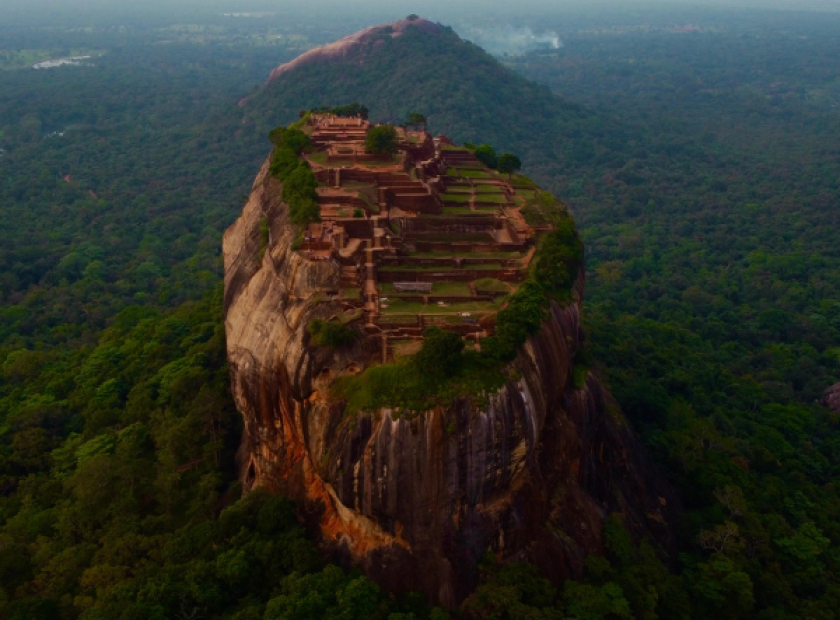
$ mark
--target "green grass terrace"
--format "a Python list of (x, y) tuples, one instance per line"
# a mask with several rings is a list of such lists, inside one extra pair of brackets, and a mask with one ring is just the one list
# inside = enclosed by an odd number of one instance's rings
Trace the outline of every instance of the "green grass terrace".
[(494, 194), (477, 194), (474, 199), (478, 202), (491, 202), (500, 204), (509, 202), (507, 196), (501, 193)]
[[(417, 265), (387, 265), (379, 267), (379, 271), (388, 272), (398, 272), (402, 271), (411, 272), (442, 272), (459, 271), (456, 269), (447, 267), (447, 266), (440, 267)], [(500, 263), (482, 263), (478, 264), (470, 264), (463, 269), (478, 270), (501, 270), (505, 268)]]
[(495, 241), (494, 237), (488, 232), (480, 232), (476, 233), (462, 233), (458, 234), (448, 233), (409, 233), (406, 237), (419, 241), (451, 243), (456, 242), (479, 242), (486, 243)]
[(445, 251), (431, 251), (429, 252), (412, 252), (410, 257), (425, 258), (454, 258), (458, 257), (471, 258), (517, 259), (521, 259), (525, 256), (522, 252), (477, 252), (467, 251), (463, 252)]
[[(440, 283), (434, 283), (430, 295), (435, 296), (471, 296), (472, 294), (468, 283), (442, 282)], [(403, 295), (406, 293), (400, 293), (396, 291), (393, 283), (381, 283), (379, 286), (382, 295), (386, 296), (393, 295)], [(419, 293), (411, 293), (412, 296), (417, 296)]]
[(429, 317), (438, 316), (452, 316), (458, 319), (457, 322), (461, 322), (460, 314), (465, 312), (474, 313), (479, 315), (496, 313), (504, 302), (505, 297), (500, 297), (493, 301), (484, 301), (449, 303), (442, 305), (433, 302), (428, 304), (414, 301), (405, 301), (398, 298), (389, 298), (387, 302), (380, 303), (380, 314), (385, 315), (413, 315), (422, 314)]
[(495, 177), (494, 173), (482, 169), (460, 168), (449, 167), (446, 172), (446, 177), (457, 178), (465, 178), (486, 179)]
[(472, 193), (454, 193), (448, 192), (440, 194), (440, 198), (445, 202), (469, 202), (472, 197)]

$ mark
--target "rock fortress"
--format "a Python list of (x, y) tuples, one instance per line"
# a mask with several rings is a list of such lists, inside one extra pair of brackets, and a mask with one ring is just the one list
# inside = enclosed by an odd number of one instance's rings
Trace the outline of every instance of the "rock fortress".
[(426, 327), (435, 326), (458, 333), (479, 349), (481, 337), (492, 335), (495, 317), (504, 297), (516, 290), (517, 284), (525, 279), (539, 231), (526, 222), (519, 210), (536, 192), (533, 183), (524, 179), (512, 180), (480, 163), (471, 151), (455, 145), (444, 136), (433, 137), (425, 131), (397, 128), (397, 154), (376, 155), (365, 153), (365, 138), (372, 124), (366, 119), (342, 117), (326, 113), (309, 115), (303, 125), (315, 149), (304, 155), (319, 182), (320, 222), (309, 224), (297, 251), (309, 261), (335, 260), (341, 267), (339, 287), (322, 291), (325, 300), (340, 301), (344, 320), (361, 323), (366, 334), (380, 338), (382, 362), (391, 361), (416, 349)]

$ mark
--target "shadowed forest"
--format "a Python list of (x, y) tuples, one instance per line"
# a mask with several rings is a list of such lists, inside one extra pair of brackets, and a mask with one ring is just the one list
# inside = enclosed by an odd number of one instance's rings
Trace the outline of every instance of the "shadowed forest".
[[(440, 92), (428, 100), (367, 102), (374, 116), (416, 109), (429, 117), (430, 130), (524, 154), (526, 173), (571, 205), (586, 247), (588, 355), (683, 501), (679, 557), (668, 567), (648, 542), (634, 543), (615, 518), (608, 521), (606, 556), (589, 558), (585, 577), (556, 589), (530, 566), (482, 563), (482, 584), (452, 618), (757, 618), (835, 618), (840, 604), (840, 420), (817, 403), (826, 388), (840, 379), (840, 275), (836, 237), (840, 183), (840, 18), (826, 15), (692, 12), (556, 17), (525, 25), (559, 32), (564, 47), (499, 60), (540, 87), (513, 76), (494, 92), (470, 93), (452, 71), (441, 70)], [(346, 25), (207, 16), (191, 21), (63, 27), (0, 25), (0, 617), (16, 620), (65, 618), (418, 619), (449, 617), (415, 596), (395, 598), (362, 576), (327, 564), (289, 502), (259, 492), (242, 498), (233, 460), (242, 426), (228, 391), (221, 303), (221, 235), (237, 216), (269, 148), (264, 119), (236, 107), (276, 66), (310, 47), (349, 33)], [(491, 79), (496, 69), (466, 43), (457, 54), (442, 48), (451, 68), (465, 62)], [(91, 54), (78, 65), (42, 70), (22, 69), (41, 60)], [(541, 142), (540, 116), (562, 119), (556, 142)], [(488, 118), (520, 108), (521, 125), (495, 126)], [(310, 105), (349, 103), (330, 90)]]

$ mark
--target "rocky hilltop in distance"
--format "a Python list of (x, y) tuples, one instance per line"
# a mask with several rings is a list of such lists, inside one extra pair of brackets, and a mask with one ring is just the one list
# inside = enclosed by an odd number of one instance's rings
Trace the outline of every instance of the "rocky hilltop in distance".
[[(664, 551), (671, 545), (670, 517), (675, 503), (609, 394), (586, 367), (580, 316), (584, 282), (581, 244), (566, 207), (520, 175), (502, 175), (480, 163), (472, 151), (427, 134), (422, 127), (396, 129), (392, 151), (372, 155), (363, 146), (373, 127), (365, 118), (308, 113), (295, 128), (274, 132), (275, 150), (258, 175), (242, 215), (224, 236), (226, 331), (234, 397), (246, 425), (240, 454), (242, 482), (246, 491), (261, 486), (298, 500), (307, 521), (321, 532), (323, 549), (346, 564), (354, 564), (392, 591), (419, 590), (443, 605), (454, 606), (477, 585), (479, 559), (489, 551), (502, 559), (532, 561), (556, 581), (581, 573), (586, 554), (601, 552), (605, 518), (617, 513), (631, 532), (652, 537)], [(321, 215), (302, 220), (301, 191), (310, 193)], [(298, 190), (303, 178), (313, 178), (311, 188)]]
[(317, 104), (334, 105), (355, 101), (364, 102), (378, 122), (401, 123), (409, 112), (417, 110), (426, 115), (437, 130), (457, 142), (486, 142), (504, 150), (518, 153), (532, 176), (547, 187), (557, 189), (578, 179), (574, 167), (580, 160), (590, 163), (593, 157), (619, 161), (616, 131), (604, 131), (616, 122), (605, 115), (598, 115), (568, 102), (542, 86), (509, 69), (479, 47), (460, 38), (452, 29), (418, 17), (373, 27), (326, 46), (316, 48), (275, 69), (259, 91), (241, 103), (246, 121), (266, 133), (279, 124), (285, 125), (297, 120), (299, 111)]
[(439, 34), (444, 30), (443, 26), (418, 17), (413, 19), (409, 18), (368, 28), (326, 45), (320, 46), (306, 52), (295, 59), (274, 69), (269, 76), (268, 83), (272, 82), (287, 73), (311, 63), (332, 62), (337, 60), (362, 61), (364, 57), (364, 52), (370, 44), (374, 49), (382, 45), (381, 37), (386, 36), (394, 39), (402, 36), (409, 26), (423, 32), (431, 34)]

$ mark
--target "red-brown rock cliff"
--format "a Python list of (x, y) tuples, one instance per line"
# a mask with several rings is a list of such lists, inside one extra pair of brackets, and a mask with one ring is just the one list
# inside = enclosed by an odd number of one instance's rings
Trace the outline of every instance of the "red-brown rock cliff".
[[(226, 330), (234, 396), (245, 426), (240, 456), (244, 489), (262, 486), (297, 500), (310, 523), (321, 531), (324, 550), (340, 561), (361, 566), (369, 576), (394, 591), (419, 590), (445, 605), (455, 605), (478, 583), (477, 562), (488, 549), (502, 558), (532, 561), (556, 581), (581, 573), (585, 555), (602, 551), (602, 528), (607, 515), (619, 511), (629, 529), (639, 535), (651, 535), (665, 550), (672, 544), (669, 523), (674, 502), (610, 395), (591, 374), (581, 390), (571, 386), (572, 361), (582, 342), (580, 318), (584, 280), (581, 273), (576, 288), (576, 302), (564, 307), (555, 303), (540, 332), (523, 345), (515, 364), (522, 379), (508, 384), (480, 410), (467, 399), (404, 420), (383, 409), (372, 415), (345, 416), (341, 404), (328, 396), (331, 382), (340, 375), (364, 369), (374, 353), (362, 343), (336, 351), (310, 344), (307, 326), (312, 317), (326, 318), (339, 310), (328, 303), (313, 303), (322, 290), (338, 288), (339, 267), (329, 261), (309, 262), (291, 250), (295, 235), (279, 183), (268, 175), (265, 166), (257, 179), (243, 214), (224, 236)], [(260, 258), (260, 220), (267, 217), (270, 230), (268, 248)]]

